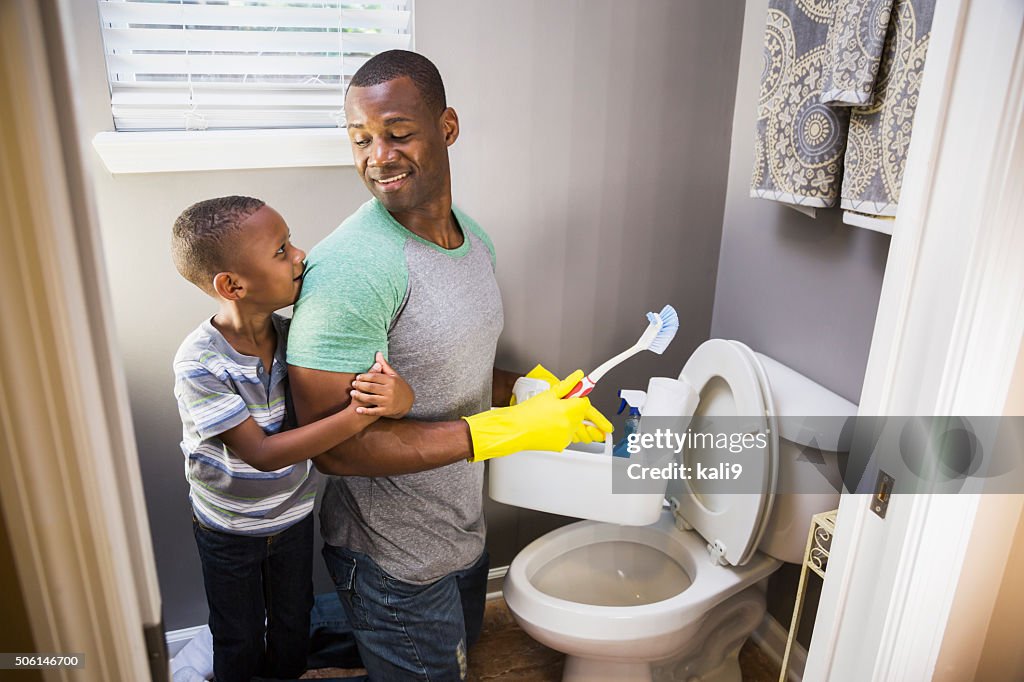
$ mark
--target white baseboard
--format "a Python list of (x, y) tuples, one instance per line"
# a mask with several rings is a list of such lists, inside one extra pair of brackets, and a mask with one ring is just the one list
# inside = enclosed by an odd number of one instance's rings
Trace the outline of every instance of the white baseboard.
[[(788, 637), (788, 630), (769, 614), (766, 614), (763, 621), (753, 633), (751, 637), (764, 653), (781, 666)], [(786, 679), (790, 682), (801, 682), (808, 652), (799, 642), (794, 641), (790, 655), (789, 668)]]
[(196, 626), (167, 632), (165, 636), (168, 652), (168, 657), (173, 658), (192, 638), (199, 631), (206, 627), (206, 624)]
[(507, 566), (502, 566), (489, 569), (488, 576), (486, 600), (490, 600), (502, 597), (502, 591), (504, 579), (509, 567)]

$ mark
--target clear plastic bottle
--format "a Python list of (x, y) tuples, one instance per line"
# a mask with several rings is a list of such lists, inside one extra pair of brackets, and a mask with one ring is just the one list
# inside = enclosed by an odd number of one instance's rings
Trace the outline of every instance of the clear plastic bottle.
[(626, 390), (619, 390), (619, 396), (623, 399), (617, 414), (621, 414), (628, 405), (630, 409), (625, 421), (623, 437), (614, 445), (612, 455), (619, 457), (630, 457), (628, 449), (630, 436), (638, 432), (641, 416), (641, 409), (645, 396), (644, 391)]

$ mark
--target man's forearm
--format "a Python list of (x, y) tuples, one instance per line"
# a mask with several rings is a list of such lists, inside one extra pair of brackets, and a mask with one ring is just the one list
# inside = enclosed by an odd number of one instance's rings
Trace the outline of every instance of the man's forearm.
[(473, 455), (469, 427), (464, 420), (441, 422), (425, 422), (406, 419), (400, 420), (381, 419), (363, 431), (314, 459), (314, 464), (321, 472), (333, 475), (383, 476), (420, 472), (467, 459)]

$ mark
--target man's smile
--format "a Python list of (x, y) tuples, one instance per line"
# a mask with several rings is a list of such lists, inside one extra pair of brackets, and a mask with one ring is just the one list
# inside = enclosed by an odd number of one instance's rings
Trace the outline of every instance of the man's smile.
[(374, 178), (373, 181), (380, 187), (386, 191), (396, 189), (402, 185), (404, 180), (412, 174), (409, 171), (380, 178)]

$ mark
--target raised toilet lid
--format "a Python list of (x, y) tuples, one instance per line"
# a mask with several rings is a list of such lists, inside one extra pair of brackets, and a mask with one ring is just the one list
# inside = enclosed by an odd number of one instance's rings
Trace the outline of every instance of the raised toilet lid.
[[(749, 355), (741, 348), (724, 339), (712, 339), (702, 344), (688, 360), (679, 377), (693, 387), (701, 396), (690, 426), (692, 432), (766, 434), (765, 446), (744, 447), (740, 453), (730, 453), (728, 449), (684, 448), (679, 456), (681, 465), (690, 468), (692, 478), (686, 480), (670, 479), (666, 495), (679, 503), (676, 513), (706, 539), (714, 556), (734, 566), (746, 564), (755, 552), (764, 527), (763, 520), (769, 514), (777, 464), (777, 453), (772, 445), (760, 379)], [(712, 469), (721, 464), (729, 465), (737, 463), (742, 465), (742, 489), (753, 492), (715, 492), (714, 486), (721, 486), (721, 481), (696, 480), (697, 461)]]

